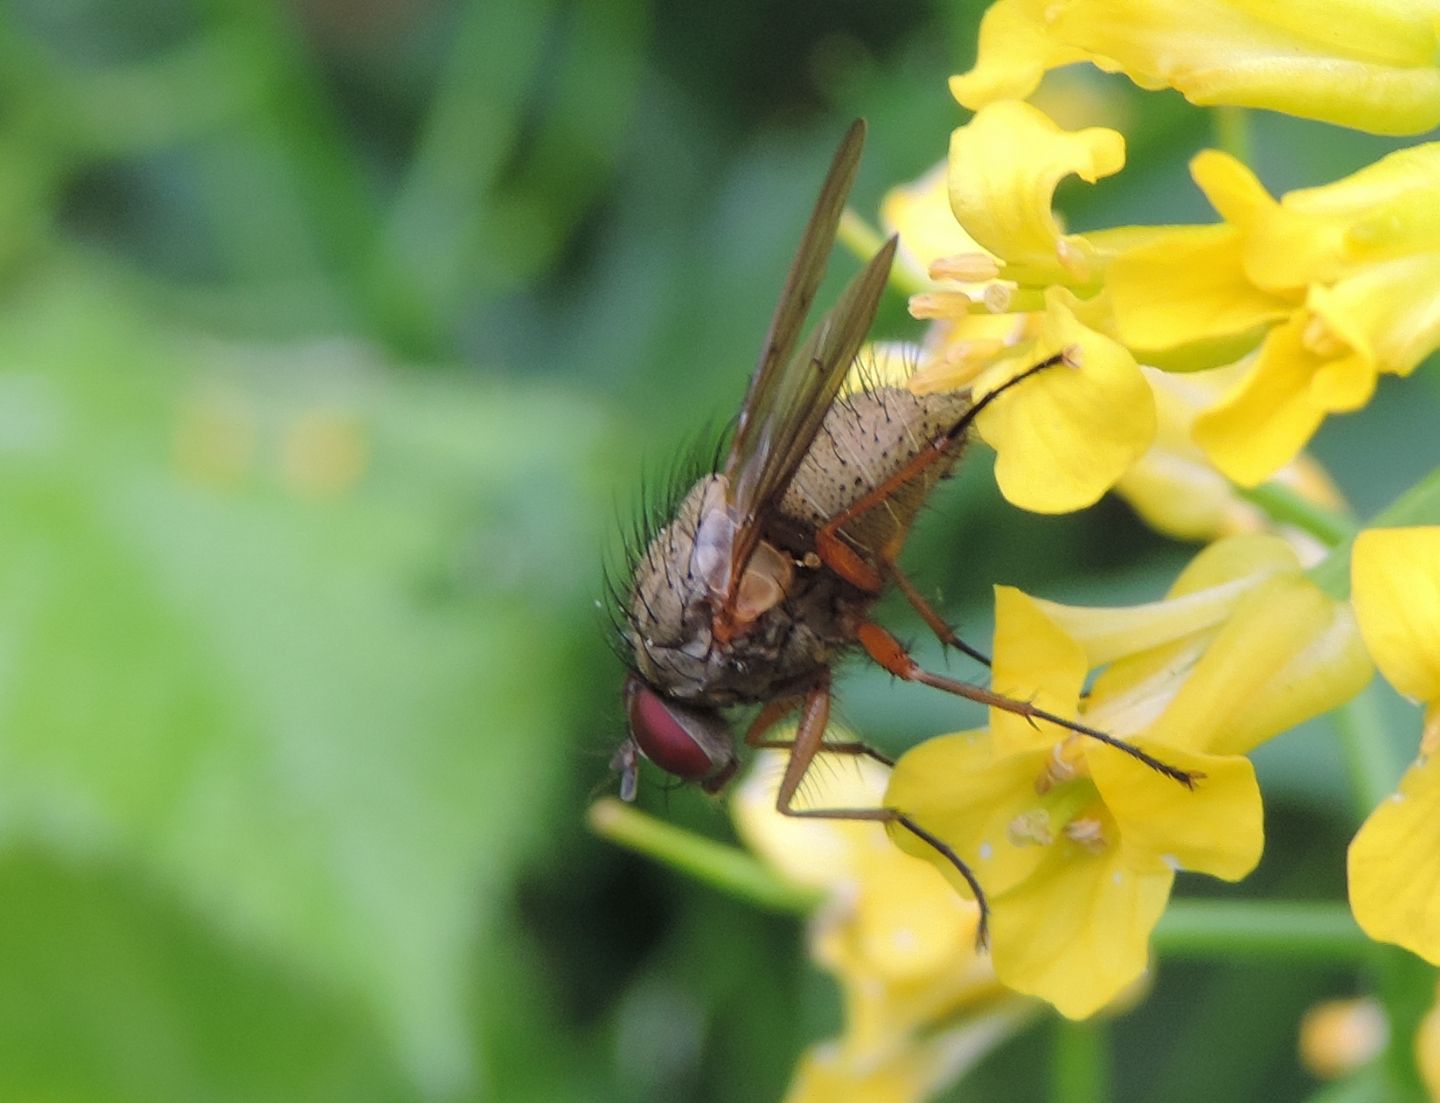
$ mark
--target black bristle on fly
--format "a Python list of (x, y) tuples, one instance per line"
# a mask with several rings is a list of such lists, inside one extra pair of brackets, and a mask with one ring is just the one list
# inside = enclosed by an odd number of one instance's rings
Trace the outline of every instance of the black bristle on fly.
[(733, 429), (733, 422), (717, 433), (712, 425), (704, 426), (667, 466), (662, 477), (657, 479), (653, 469), (642, 469), (639, 494), (635, 504), (619, 521), (620, 539), (619, 561), (611, 554), (602, 564), (602, 603), (610, 631), (606, 634), (611, 648), (626, 667), (633, 669), (633, 657), (627, 635), (633, 627), (633, 615), (630, 610), (636, 569), (656, 537), (675, 517), (684, 498), (702, 477), (719, 472)]

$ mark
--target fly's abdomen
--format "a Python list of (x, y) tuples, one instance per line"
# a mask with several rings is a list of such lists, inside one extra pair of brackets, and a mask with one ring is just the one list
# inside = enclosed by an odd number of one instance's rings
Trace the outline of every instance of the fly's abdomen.
[[(881, 387), (842, 398), (833, 406), (783, 499), (780, 539), (802, 551), (810, 547), (816, 530), (902, 471), (958, 422), (971, 403), (959, 391), (919, 396), (901, 388)], [(947, 459), (925, 465), (921, 471), (840, 529), (849, 543), (873, 562), (883, 548), (897, 553), (922, 502), (959, 457), (964, 441), (959, 439), (947, 446)]]

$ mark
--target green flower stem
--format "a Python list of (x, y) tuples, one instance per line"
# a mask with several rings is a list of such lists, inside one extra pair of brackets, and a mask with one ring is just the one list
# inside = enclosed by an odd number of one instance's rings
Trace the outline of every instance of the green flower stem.
[(1271, 481), (1254, 488), (1237, 488), (1238, 494), (1259, 507), (1274, 521), (1295, 526), (1309, 533), (1328, 546), (1335, 546), (1352, 540), (1358, 530), (1355, 521), (1340, 512), (1324, 507), (1308, 500), (1294, 489), (1279, 482)]
[(1057, 1103), (1102, 1103), (1111, 1098), (1110, 1083), (1111, 1077), (1107, 1022), (1096, 1020), (1077, 1022), (1059, 1020), (1057, 1024), (1050, 1098)]
[(1168, 958), (1224, 958), (1258, 957), (1271, 960), (1364, 961), (1373, 949), (1343, 904), (1323, 902), (1185, 900), (1173, 902), (1157, 927), (1154, 940), (1156, 949)]
[[(1440, 468), (1436, 468), (1366, 523), (1365, 528), (1418, 526), (1440, 524)], [(1309, 572), (1311, 579), (1326, 592), (1336, 596), (1348, 595), (1349, 570), (1352, 541), (1344, 544), (1329, 555), (1327, 559)]]
[(1251, 142), (1249, 112), (1243, 108), (1232, 106), (1219, 106), (1212, 109), (1211, 115), (1214, 140), (1219, 148), (1246, 164), (1250, 164)]
[[(861, 260), (867, 261), (877, 253), (886, 240), (879, 231), (860, 216), (851, 208), (847, 207), (843, 212), (837, 232), (837, 240)], [(907, 296), (926, 290), (928, 286), (923, 279), (903, 262), (892, 264), (889, 280), (890, 286), (900, 293)]]
[(1364, 820), (1375, 807), (1393, 791), (1401, 768), (1388, 739), (1373, 688), (1368, 688), (1334, 711), (1333, 715), (1350, 785), (1352, 805), (1358, 823)]
[(808, 913), (820, 902), (819, 894), (785, 881), (749, 853), (661, 821), (615, 799), (605, 797), (591, 806), (588, 815), (589, 825), (600, 835), (689, 875), (706, 884), (762, 908), (798, 914)]

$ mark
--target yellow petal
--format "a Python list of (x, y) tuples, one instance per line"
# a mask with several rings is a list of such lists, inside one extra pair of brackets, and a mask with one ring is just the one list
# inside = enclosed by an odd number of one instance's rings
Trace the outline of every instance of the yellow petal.
[[(781, 815), (775, 808), (776, 791), (788, 757), (781, 751), (767, 750), (759, 752), (743, 781), (733, 788), (729, 807), (738, 832), (747, 845), (790, 881), (803, 886), (826, 888), (856, 876), (865, 851), (885, 846), (884, 834), (873, 824), (851, 821), (800, 818)], [(842, 769), (812, 770), (807, 776), (799, 805), (814, 807), (878, 807), (889, 772), (877, 762), (859, 757)]]
[(1265, 534), (1254, 534), (1225, 539), (1206, 547), (1183, 569), (1167, 592), (1167, 599), (1173, 599), (1242, 580), (1259, 580), (1277, 574), (1299, 574), (1301, 565), (1294, 549), (1281, 538)]
[(1251, 763), (1242, 756), (1198, 754), (1150, 744), (1144, 748), (1170, 765), (1204, 775), (1195, 790), (1189, 790), (1119, 750), (1092, 741), (1085, 750), (1093, 779), (1118, 825), (1124, 849), (1136, 867), (1162, 865), (1174, 870), (1201, 872), (1227, 880), (1240, 880), (1255, 868), (1263, 848), (1263, 821), (1261, 796)]
[(1363, 266), (1440, 247), (1440, 204), (1435, 203), (1435, 181), (1440, 171), (1440, 143), (1431, 143), (1394, 152), (1349, 176), (1322, 186), (1292, 191), (1277, 203), (1249, 169), (1228, 154), (1205, 150), (1190, 163), (1193, 177), (1222, 216), (1243, 234), (1243, 266), (1246, 277), (1258, 286), (1283, 295), (1310, 284), (1331, 282)]
[(1321, 362), (1303, 343), (1303, 319), (1297, 317), (1271, 330), (1244, 380), (1220, 402), (1197, 418), (1193, 436), (1215, 465), (1234, 482), (1249, 487), (1258, 485), (1295, 457), (1318, 428), (1326, 413), (1313, 394), (1309, 384)]
[[(912, 816), (922, 828), (945, 841), (974, 872), (987, 892), (998, 892), (1028, 875), (1042, 857), (1044, 848), (1012, 838), (1011, 824), (1042, 809), (1034, 785), (1043, 768), (1044, 752), (997, 756), (986, 732), (976, 732), (936, 737), (903, 754), (893, 771), (883, 804)], [(903, 851), (930, 862), (968, 899), (972, 893), (949, 861), (931, 846), (900, 825), (890, 825), (890, 837)]]
[(949, 205), (946, 163), (942, 162), (913, 182), (893, 188), (885, 195), (880, 208), (881, 223), (888, 232), (899, 234), (900, 240), (897, 263), (908, 264), (920, 280), (927, 280), (931, 264), (938, 259), (959, 254), (984, 253), (983, 249), (958, 223)]
[[(1243, 754), (1274, 735), (1342, 703), (1363, 688), (1373, 673), (1348, 603), (1332, 599), (1303, 577), (1278, 575), (1244, 595), (1149, 732), (1149, 738), (1163, 745), (1221, 754)], [(1092, 697), (1099, 697), (1102, 687), (1098, 682)]]
[(1417, 1031), (1415, 1042), (1415, 1056), (1422, 1080), (1431, 1100), (1440, 1099), (1440, 1000), (1425, 1015)]
[[(1013, 587), (995, 586), (994, 662), (991, 683), (996, 692), (1030, 703), (1066, 719), (1076, 719), (1078, 701), (1087, 671), (1086, 651), (1048, 617), (1041, 603)], [(991, 730), (997, 752), (1004, 754), (1038, 749), (1043, 750), (1069, 733), (1044, 723), (1033, 724), (1014, 713), (991, 708), (990, 717)]]
[(1083, 52), (1069, 48), (1047, 34), (1044, 23), (1031, 5), (1015, 0), (999, 0), (986, 10), (979, 29), (977, 63), (968, 73), (951, 78), (950, 91), (959, 103), (975, 111), (997, 100), (1026, 98), (1037, 88), (1046, 70), (1085, 59)]
[(1027, 285), (1042, 286), (1054, 283), (1084, 284), (1094, 278), (1093, 251), (1081, 236), (1062, 234), (1052, 211), (1052, 196), (1059, 181), (1072, 173), (1089, 182), (1117, 172), (1124, 164), (1124, 139), (1118, 132), (1098, 127), (1075, 132), (1063, 131), (1036, 109), (1020, 101), (1005, 100), (983, 107), (969, 123), (953, 133), (950, 146), (949, 193), (953, 214), (977, 242), (1007, 263), (1006, 275)]
[(1161, 354), (1173, 353), (1198, 344), (1205, 350), (1204, 367), (1234, 359), (1258, 343), (1263, 326), (1285, 317), (1295, 305), (1295, 296), (1280, 297), (1254, 286), (1242, 268), (1242, 233), (1231, 225), (1171, 227), (1167, 234), (1116, 256), (1107, 268), (1106, 283), (1115, 319), (1116, 337), (1151, 363)]
[[(1313, 316), (1325, 325), (1333, 339), (1355, 350), (1362, 381), (1366, 385), (1360, 400), (1346, 405), (1344, 398), (1317, 396), (1317, 400), (1331, 410), (1355, 408), (1368, 399), (1377, 370), (1406, 376), (1440, 344), (1440, 250), (1391, 260), (1372, 266), (1329, 287), (1313, 287), (1306, 305)], [(1433, 201), (1440, 207), (1440, 187)]]
[(859, 1062), (848, 1060), (840, 1048), (831, 1042), (813, 1047), (802, 1056), (793, 1080), (784, 1098), (785, 1103), (848, 1103), (853, 1100), (864, 1100), (868, 1103), (920, 1103), (930, 1095), (935, 1086), (932, 1082), (932, 1066), (920, 1047), (907, 1048), (888, 1060), (880, 1062)]
[(1371, 814), (1350, 845), (1348, 856), (1349, 896), (1356, 921), (1370, 938), (1404, 947), (1434, 964), (1440, 964), (1440, 763), (1434, 759), (1415, 763), (1404, 776), (1398, 793), (1383, 801)]
[[(1259, 531), (1269, 526), (1268, 516), (1240, 496), (1233, 484), (1221, 475), (1191, 438), (1193, 425), (1200, 411), (1218, 398), (1243, 372), (1243, 365), (1182, 375), (1141, 367), (1155, 397), (1158, 430), (1154, 444), (1123, 475), (1114, 488), (1152, 528), (1183, 540), (1208, 540), (1227, 535)], [(1316, 463), (1302, 455), (1296, 465), (1284, 469), (1275, 477), (1286, 481), (1307, 498), (1337, 509), (1344, 506)]]
[(993, 958), (998, 979), (1015, 990), (1044, 998), (1069, 1018), (1083, 1018), (1101, 1009), (1142, 976), (1148, 964), (1148, 939), (1167, 902), (1174, 875), (1169, 871), (1138, 873), (1129, 868), (1116, 845), (1093, 853), (1067, 840), (1046, 849), (1046, 863), (1016, 888), (992, 899)]
[[(1299, 565), (1293, 551), (1279, 537), (1257, 536), (1220, 541), (1207, 548), (1183, 571), (1164, 600), (1125, 607), (1080, 607), (1030, 599), (1050, 622), (1083, 647), (1088, 667), (1095, 668), (1132, 654), (1169, 644), (1216, 626), (1229, 616), (1245, 591), (1257, 587), (1265, 579), (1279, 572), (1298, 573)], [(997, 643), (997, 657), (1003, 653)]]
[[(1002, 492), (1011, 503), (1034, 512), (1056, 513), (1082, 508), (1096, 502), (1151, 443), (1155, 430), (1154, 397), (1132, 356), (1123, 346), (1078, 322), (1070, 306), (1072, 300), (1062, 288), (1052, 288), (1046, 295), (1047, 308), (1034, 349), (1048, 354), (1066, 349), (1079, 359), (1078, 369), (1064, 365), (1045, 371), (1002, 397), (977, 418), (978, 431), (997, 451), (995, 475)], [(1014, 368), (1005, 366), (1006, 377), (1014, 375)]]
[(874, 857), (860, 876), (854, 918), (858, 948), (870, 970), (893, 982), (919, 978), (941, 971), (974, 951), (975, 907), (957, 895), (931, 864), (898, 851), (889, 843), (881, 826), (873, 825), (878, 842), (885, 846), (885, 852)]
[(1424, 4), (1378, 4), (1364, 0), (1334, 0), (1319, 14), (1309, 0), (1062, 0), (1045, 8), (1050, 41), (1092, 53), (1100, 66), (1123, 71), (1144, 88), (1174, 87), (1196, 105), (1229, 104), (1263, 108), (1380, 133), (1415, 133), (1440, 124), (1440, 74), (1435, 67), (1437, 38), (1434, 6)]
[(1401, 693), (1415, 700), (1430, 702), (1440, 699), (1440, 527), (1369, 529), (1355, 539), (1352, 561), (1352, 597), (1356, 614), (1367, 648), (1387, 680)]

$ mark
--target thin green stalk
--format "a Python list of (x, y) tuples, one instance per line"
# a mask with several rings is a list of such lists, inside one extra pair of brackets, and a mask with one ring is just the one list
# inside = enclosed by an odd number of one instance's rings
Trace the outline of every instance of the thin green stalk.
[(1184, 900), (1173, 902), (1154, 933), (1156, 949), (1168, 958), (1262, 958), (1270, 960), (1363, 961), (1374, 947), (1356, 926), (1345, 904), (1322, 902)]
[(1108, 1039), (1108, 1023), (1096, 1020), (1077, 1022), (1059, 1020), (1056, 1026), (1051, 1099), (1058, 1103), (1102, 1103), (1111, 1098), (1111, 1057)]
[[(837, 233), (837, 240), (858, 258), (867, 261), (879, 251), (885, 239), (878, 230), (859, 215), (851, 208), (847, 207), (842, 214)], [(901, 260), (891, 266), (889, 278), (890, 286), (900, 293), (908, 296), (926, 290), (927, 284)]]
[(785, 881), (749, 853), (661, 821), (613, 798), (603, 798), (589, 807), (588, 824), (600, 835), (687, 874), (712, 887), (765, 909), (805, 915), (819, 903), (818, 894)]
[(1352, 540), (1357, 531), (1357, 526), (1353, 519), (1340, 512), (1314, 503), (1290, 487), (1278, 482), (1272, 481), (1253, 488), (1236, 488), (1242, 497), (1260, 507), (1271, 518), (1277, 522), (1295, 526), (1311, 534), (1328, 546), (1335, 546)]
[(1376, 695), (1371, 686), (1335, 710), (1333, 714), (1351, 790), (1352, 806), (1358, 824), (1392, 792), (1400, 772), (1400, 765), (1387, 738)]
[(1250, 163), (1251, 147), (1250, 116), (1246, 109), (1233, 106), (1220, 106), (1212, 109), (1211, 114), (1213, 134), (1217, 147), (1246, 164)]
[[(1440, 468), (1436, 468), (1373, 517), (1363, 528), (1401, 527), (1427, 525), (1440, 525)], [(1310, 578), (1326, 592), (1336, 596), (1348, 595), (1348, 587), (1352, 542), (1348, 542), (1331, 553), (1325, 561), (1309, 572)]]

